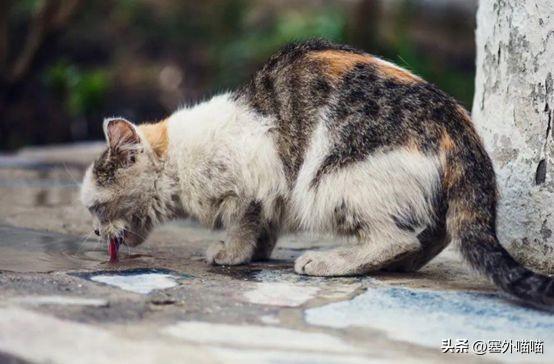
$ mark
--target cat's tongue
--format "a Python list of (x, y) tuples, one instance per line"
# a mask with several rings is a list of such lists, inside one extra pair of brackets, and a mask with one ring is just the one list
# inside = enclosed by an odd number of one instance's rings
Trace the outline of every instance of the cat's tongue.
[(120, 239), (116, 238), (112, 238), (109, 242), (108, 247), (108, 253), (110, 257), (110, 262), (117, 262), (118, 260), (118, 252), (120, 244)]

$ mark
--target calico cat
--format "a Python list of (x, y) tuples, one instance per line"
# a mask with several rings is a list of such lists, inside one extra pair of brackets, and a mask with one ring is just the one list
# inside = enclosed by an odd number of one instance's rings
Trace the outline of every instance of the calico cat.
[(154, 226), (169, 220), (191, 216), (209, 227), (225, 227), (228, 237), (224, 243), (215, 243), (207, 250), (207, 262), (220, 265), (236, 265), (269, 258), (281, 231), (300, 231), (327, 232), (356, 237), (360, 243), (324, 251), (307, 251), (295, 261), (296, 273), (317, 276), (338, 276), (366, 274), (377, 270), (416, 271), (435, 256), (453, 239), (471, 265), (484, 273), (503, 290), (526, 302), (548, 306), (554, 304), (554, 286), (552, 278), (534, 273), (518, 264), (498, 242), (495, 231), (497, 194), (493, 167), (468, 114), (456, 101), (429, 83), (401, 68), (356, 49), (317, 39), (285, 46), (268, 60), (250, 81), (235, 91), (214, 97), (210, 100), (178, 111), (160, 123), (137, 126), (121, 118), (106, 119), (104, 126), (108, 147), (86, 172), (82, 188), (82, 200), (94, 217), (99, 235), (132, 246), (142, 242)]

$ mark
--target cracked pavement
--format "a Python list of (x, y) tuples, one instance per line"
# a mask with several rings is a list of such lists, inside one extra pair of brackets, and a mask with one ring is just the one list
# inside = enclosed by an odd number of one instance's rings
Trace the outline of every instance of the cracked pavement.
[[(190, 221), (175, 222), (156, 229), (145, 244), (127, 251), (123, 247), (121, 262), (109, 264), (105, 245), (92, 237), (88, 214), (78, 201), (78, 184), (86, 166), (103, 145), (92, 144), (26, 149), (15, 155), (0, 155), (0, 362), (31, 363), (97, 363), (101, 362), (170, 363), (301, 363), (445, 362), (552, 362), (554, 358), (554, 316), (517, 306), (502, 298), (489, 282), (469, 271), (451, 246), (419, 272), (410, 274), (380, 273), (367, 277), (325, 278), (303, 277), (293, 273), (293, 260), (306, 249), (324, 249), (338, 243), (336, 239), (328, 236), (290, 235), (281, 238), (270, 262), (234, 267), (213, 267), (203, 261), (204, 251), (211, 242), (222, 239), (224, 233), (206, 230)], [(442, 353), (442, 340), (467, 339), (470, 343), (480, 340), (541, 340), (544, 345), (544, 353), (476, 354), (470, 349), (468, 353)]]

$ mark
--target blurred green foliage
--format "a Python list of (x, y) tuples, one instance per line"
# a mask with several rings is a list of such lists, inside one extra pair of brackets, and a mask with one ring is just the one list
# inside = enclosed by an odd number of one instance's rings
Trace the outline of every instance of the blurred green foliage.
[[(289, 0), (205, 0), (201, 2), (173, 0), (16, 0), (9, 7), (10, 60), (15, 60), (18, 52), (22, 52), (41, 10), (48, 3), (66, 4), (73, 2), (80, 4), (70, 21), (62, 28), (45, 35), (28, 72), (24, 78), (0, 91), (0, 148), (13, 149), (25, 144), (60, 142), (101, 137), (100, 121), (106, 115), (124, 115), (135, 121), (154, 120), (165, 116), (184, 103), (196, 101), (217, 92), (234, 88), (246, 80), (265, 59), (286, 43), (314, 37), (322, 37), (337, 42), (350, 44), (394, 62), (435, 83), (470, 108), (473, 95), (474, 61), (472, 16), (464, 18), (451, 9), (437, 15), (435, 10), (429, 11), (430, 3), (414, 0), (295, 1)], [(460, 38), (466, 46), (451, 47)]]
[(416, 45), (410, 37), (410, 30), (409, 25), (415, 11), (414, 6), (415, 2), (412, 0), (405, 0), (401, 5), (394, 26), (394, 39), (383, 48), (382, 55), (397, 64), (415, 73), (428, 81), (436, 84), (460, 101), (466, 108), (471, 108), (474, 91), (474, 71), (472, 68), (468, 73), (467, 70), (459, 69), (454, 65), (442, 62), (436, 58), (437, 56), (418, 50)]
[(32, 13), (36, 11), (44, 0), (20, 0), (15, 2), (14, 3), (12, 9), (14, 18), (15, 17), (23, 17), (28, 16), (29, 13)]
[(44, 71), (44, 80), (47, 86), (61, 99), (68, 114), (72, 117), (76, 117), (89, 115), (103, 106), (110, 82), (108, 74), (105, 70), (81, 70), (77, 65), (68, 63), (67, 61), (59, 61)]
[(221, 39), (210, 47), (210, 57), (213, 62), (218, 65), (215, 83), (222, 88), (228, 88), (236, 85), (248, 77), (253, 65), (260, 63), (285, 44), (294, 41), (316, 37), (322, 37), (337, 42), (342, 42), (345, 37), (345, 28), (346, 20), (345, 15), (340, 9), (330, 8), (319, 9), (307, 16), (298, 12), (289, 12), (278, 14), (272, 22), (265, 27), (260, 28), (254, 25), (242, 25), (241, 30), (228, 39)]

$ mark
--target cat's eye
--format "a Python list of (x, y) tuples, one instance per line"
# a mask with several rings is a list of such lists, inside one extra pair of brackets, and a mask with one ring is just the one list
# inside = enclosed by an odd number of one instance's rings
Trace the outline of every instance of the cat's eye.
[(89, 207), (88, 209), (91, 214), (96, 216), (102, 222), (106, 220), (107, 216), (107, 208), (105, 204), (103, 203), (97, 203), (99, 204), (94, 204)]

